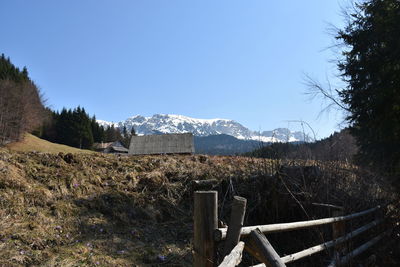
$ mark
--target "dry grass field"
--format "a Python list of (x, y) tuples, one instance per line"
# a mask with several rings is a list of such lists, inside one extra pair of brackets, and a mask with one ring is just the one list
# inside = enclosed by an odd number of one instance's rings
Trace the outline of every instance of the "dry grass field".
[(24, 139), (19, 142), (12, 143), (7, 145), (7, 148), (13, 151), (26, 152), (30, 152), (37, 151), (35, 152), (57, 153), (61, 152), (66, 153), (95, 153), (92, 151), (79, 149), (65, 145), (52, 143), (48, 141), (39, 138), (31, 134), (25, 134)]
[[(193, 180), (215, 179), (214, 183), (202, 189), (213, 189), (219, 192), (219, 216), (225, 222), (229, 215), (229, 205), (233, 195), (240, 195), (249, 199), (245, 224), (285, 222), (327, 216), (329, 212), (313, 207), (310, 203), (317, 202), (346, 205), (346, 212), (357, 211), (395, 198), (394, 194), (384, 186), (360, 179), (361, 173), (353, 166), (338, 163), (294, 162), (284, 164), (317, 166), (321, 171), (317, 176), (295, 179), (273, 175), (284, 162), (238, 157), (218, 157), (198, 155), (172, 156), (119, 156), (94, 153), (82, 153), (78, 150), (57, 145), (48, 149), (51, 153), (40, 152), (33, 144), (30, 148), (18, 145), (0, 149), (0, 266), (192, 266), (191, 240), (192, 236), (192, 206), (194, 186)], [(297, 250), (319, 240), (329, 228), (312, 233), (303, 231), (296, 235), (283, 235), (279, 237), (278, 250)], [(16, 152), (9, 149), (24, 151), (32, 149), (36, 152)], [(390, 264), (393, 259), (379, 259)], [(271, 236), (271, 242), (277, 241), (277, 237)], [(69, 153), (69, 148), (80, 153)], [(301, 203), (307, 214), (297, 204)], [(310, 265), (307, 260), (300, 263)]]

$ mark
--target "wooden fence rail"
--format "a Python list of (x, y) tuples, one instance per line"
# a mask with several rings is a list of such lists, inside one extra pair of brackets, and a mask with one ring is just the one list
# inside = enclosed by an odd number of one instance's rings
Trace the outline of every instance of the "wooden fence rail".
[(360, 246), (349, 253), (345, 256), (337, 260), (334, 260), (328, 267), (340, 266), (347, 263), (349, 260), (360, 254), (375, 244), (383, 238), (391, 233), (392, 229), (390, 229), (380, 234), (369, 241)]
[[(329, 241), (309, 248), (296, 253), (291, 254), (283, 257), (280, 259), (285, 263), (289, 263), (314, 254), (323, 251), (343, 242), (347, 241), (362, 233), (383, 222), (383, 219), (378, 219), (347, 234), (334, 240)], [(254, 267), (261, 267), (266, 266), (263, 264), (259, 264), (257, 265), (252, 266)]]
[[(235, 196), (233, 201), (230, 221), (227, 229), (217, 227), (218, 218), (217, 209), (217, 191), (196, 191), (194, 199), (194, 257), (194, 267), (207, 266), (233, 267), (241, 263), (243, 247), (250, 254), (262, 263), (252, 266), (282, 267), (286, 264), (331, 248), (335, 248), (335, 257), (329, 266), (331, 267), (343, 264), (347, 262), (381, 240), (388, 232), (380, 234), (341, 258), (338, 250), (342, 248), (340, 244), (350, 240), (356, 236), (382, 223), (385, 219), (379, 218), (346, 234), (344, 227), (344, 222), (356, 218), (373, 213), (383, 208), (381, 205), (367, 210), (343, 216), (338, 216), (314, 220), (243, 227), (243, 223), (246, 206), (246, 199), (241, 197)], [(290, 231), (323, 225), (332, 223), (333, 227), (333, 240), (325, 242), (292, 254), (282, 257), (278, 255), (264, 234)], [(224, 259), (218, 266), (216, 254), (217, 243), (226, 239), (223, 253)], [(244, 244), (239, 238), (249, 236)]]
[[(250, 232), (258, 228), (265, 234), (268, 233), (275, 233), (302, 229), (326, 224), (330, 224), (335, 222), (351, 220), (352, 219), (375, 212), (381, 208), (381, 206), (377, 206), (377, 207), (356, 213), (345, 216), (333, 217), (307, 221), (303, 221), (287, 223), (283, 223), (264, 225), (252, 226), (242, 227), (241, 236), (245, 236), (250, 234)], [(220, 241), (225, 239), (227, 230), (226, 228), (219, 228), (215, 230), (214, 237), (215, 241)]]
[(243, 249), (244, 249), (244, 242), (240, 241), (232, 250), (224, 259), (219, 266), (220, 267), (232, 267), (236, 266), (241, 262)]
[(258, 229), (251, 231), (250, 235), (249, 246), (246, 246), (246, 250), (257, 259), (262, 262), (264, 266), (283, 267), (285, 266), (284, 262), (283, 262), (278, 254), (263, 233)]

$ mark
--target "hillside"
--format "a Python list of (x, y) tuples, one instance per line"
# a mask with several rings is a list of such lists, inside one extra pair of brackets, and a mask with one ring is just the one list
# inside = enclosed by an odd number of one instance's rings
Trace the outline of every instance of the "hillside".
[(89, 150), (84, 150), (68, 146), (54, 143), (39, 138), (31, 134), (25, 134), (23, 140), (6, 145), (7, 148), (13, 151), (26, 152), (30, 152), (34, 151), (38, 152), (57, 153), (61, 152), (66, 153), (95, 153)]
[(195, 151), (197, 154), (218, 155), (231, 155), (240, 154), (252, 151), (268, 144), (263, 142), (252, 140), (245, 140), (239, 139), (229, 135), (221, 134), (220, 135), (200, 136), (195, 136), (194, 139)]
[[(371, 178), (367, 181), (359, 178), (366, 175), (351, 166), (342, 164), (320, 164), (316, 162), (294, 162), (290, 164), (315, 165), (321, 170), (318, 176), (307, 177), (307, 183), (302, 186), (301, 179), (294, 177), (284, 183), (273, 175), (282, 162), (239, 157), (223, 157), (196, 155), (176, 156), (118, 156), (95, 153), (89, 154), (22, 152), (12, 152), (2, 149), (0, 153), (0, 252), (0, 266), (191, 266), (192, 211), (193, 191), (197, 189), (207, 190), (212, 189), (219, 191), (220, 219), (228, 221), (230, 200), (236, 194), (248, 198), (248, 208), (245, 224), (271, 223), (309, 219), (298, 206), (299, 200), (309, 214), (316, 218), (329, 215), (327, 211), (312, 207), (311, 202), (329, 203), (346, 206), (346, 212), (357, 211), (391, 199), (393, 195), (384, 185), (380, 185)], [(315, 232), (309, 231), (279, 236), (279, 242), (271, 235), (271, 241), (276, 243), (279, 250), (294, 251), (320, 241), (320, 234), (330, 234), (330, 227)], [(194, 185), (193, 180), (216, 179), (212, 185), (200, 188)], [(328, 255), (321, 255), (321, 259), (313, 257), (313, 263), (322, 264)], [(310, 265), (310, 259), (305, 259), (300, 264)], [(288, 195), (288, 188), (296, 199)], [(389, 263), (391, 259), (379, 259)], [(255, 263), (245, 259), (249, 263)]]
[(335, 161), (354, 162), (354, 157), (357, 152), (357, 148), (356, 141), (353, 136), (349, 134), (349, 129), (344, 129), (339, 132), (336, 132), (330, 136), (312, 143), (274, 143), (267, 146), (262, 146), (244, 155), (256, 157), (275, 159), (279, 158), (294, 159), (313, 159)]

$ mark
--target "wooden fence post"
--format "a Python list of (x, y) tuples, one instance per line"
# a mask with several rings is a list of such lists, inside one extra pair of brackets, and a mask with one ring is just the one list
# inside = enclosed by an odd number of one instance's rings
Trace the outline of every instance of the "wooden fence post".
[[(374, 217), (375, 220), (383, 218), (385, 218), (385, 211), (386, 209), (384, 208), (380, 208), (382, 209), (379, 209), (375, 212)], [(379, 233), (385, 231), (385, 227), (383, 224), (379, 226), (376, 229), (376, 233)]]
[(214, 232), (218, 227), (218, 196), (217, 191), (196, 191), (194, 195), (194, 230), (193, 249), (194, 267), (212, 267), (217, 265), (216, 258), (216, 246), (214, 240)]
[(234, 196), (232, 204), (230, 220), (228, 227), (227, 235), (225, 243), (224, 248), (223, 256), (230, 254), (231, 250), (237, 245), (240, 239), (240, 235), (244, 220), (247, 200), (244, 197)]
[(267, 266), (270, 267), (284, 267), (286, 266), (265, 236), (259, 229), (251, 231), (249, 239), (245, 242), (245, 249), (252, 255)]
[[(332, 239), (334, 240), (342, 236), (346, 233), (345, 226), (345, 221), (338, 221), (340, 222), (336, 222), (332, 223)], [(335, 260), (341, 257), (341, 255), (343, 251), (346, 246), (345, 244), (338, 244), (334, 246), (334, 258)], [(343, 214), (344, 214), (342, 209), (335, 209), (331, 212), (333, 217), (343, 216)]]

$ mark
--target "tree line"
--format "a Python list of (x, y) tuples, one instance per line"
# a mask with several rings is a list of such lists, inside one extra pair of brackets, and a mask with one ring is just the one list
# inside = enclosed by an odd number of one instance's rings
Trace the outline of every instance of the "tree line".
[(355, 139), (350, 133), (349, 129), (345, 129), (335, 133), (324, 139), (311, 143), (274, 143), (263, 146), (253, 151), (243, 154), (247, 156), (274, 159), (302, 159), (306, 160), (310, 159), (317, 160), (351, 162), (356, 154), (357, 152), (357, 147)]
[(91, 149), (94, 143), (121, 141), (124, 146), (128, 147), (132, 135), (136, 135), (133, 128), (129, 133), (125, 127), (121, 130), (113, 126), (103, 127), (97, 123), (95, 116), (90, 117), (83, 107), (79, 107), (72, 109), (63, 109), (59, 112), (45, 107), (43, 99), (38, 88), (29, 77), (27, 68), (25, 67), (21, 70), (13, 64), (3, 53), (0, 58), (0, 145), (20, 140), (27, 131), (39, 137), (49, 141), (85, 149)]
[(129, 133), (125, 127), (121, 130), (113, 125), (104, 127), (98, 123), (95, 116), (90, 117), (83, 107), (78, 106), (77, 108), (71, 109), (63, 108), (60, 112), (47, 109), (47, 118), (43, 124), (34, 134), (39, 137), (47, 140), (53, 142), (84, 149), (91, 149), (94, 143), (110, 142), (119, 141), (126, 147), (129, 147), (130, 137), (136, 133), (133, 128)]
[(15, 141), (20, 140), (25, 132), (29, 132), (37, 128), (42, 124), (44, 117), (44, 102), (41, 96), (39, 89), (29, 77), (26, 67), (21, 70), (13, 65), (8, 57), (7, 59), (3, 53), (0, 57), (0, 145)]
[(399, 36), (400, 30), (400, 0), (369, 0), (355, 2), (354, 6), (345, 12), (346, 20), (345, 28), (337, 30), (335, 38), (342, 51), (338, 56), (337, 66), (345, 86), (333, 89), (331, 85), (323, 86), (318, 82), (308, 78), (311, 92), (315, 96), (320, 96), (330, 101), (330, 106), (337, 106), (345, 112), (351, 135), (355, 138), (358, 149), (354, 159), (356, 163), (376, 172), (393, 177), (400, 177), (400, 40)]
[(342, 53), (342, 57), (338, 63), (338, 67), (347, 86), (338, 92), (349, 113), (347, 119), (351, 126), (350, 131), (356, 138), (359, 149), (356, 159), (361, 163), (371, 168), (381, 170), (389, 174), (400, 176), (400, 40), (399, 36), (400, 30), (400, 0), (370, 0), (356, 5), (354, 11), (350, 14), (348, 23), (344, 29), (338, 32), (337, 37), (346, 48)]
[[(400, 177), (400, 40), (398, 35), (400, 31), (400, 0), (369, 0), (356, 3), (353, 10), (349, 12), (344, 29), (338, 29), (335, 38), (341, 43), (343, 50), (336, 65), (346, 86), (327, 91), (317, 83), (313, 85), (322, 95), (347, 112), (346, 120), (349, 124), (349, 132), (355, 138), (357, 146), (356, 160), (359, 164), (384, 173)], [(26, 68), (19, 70), (3, 54), (0, 59), (0, 144), (20, 139), (24, 131), (31, 131), (42, 124), (44, 108), (43, 103), (38, 89), (28, 76), (28, 72)], [(71, 110), (63, 110), (59, 113), (50, 111), (51, 122), (40, 133), (46, 138), (78, 147), (87, 148), (96, 141), (114, 140), (104, 135), (107, 130), (96, 125), (81, 107)], [(110, 136), (119, 134), (114, 130), (109, 129)], [(64, 130), (71, 135), (65, 135)]]

